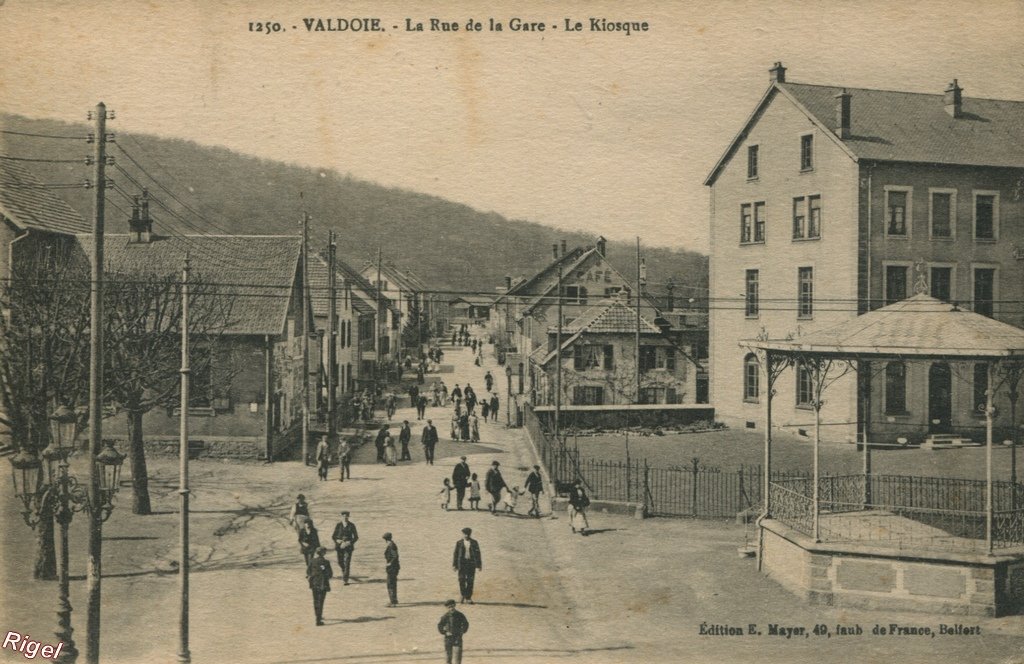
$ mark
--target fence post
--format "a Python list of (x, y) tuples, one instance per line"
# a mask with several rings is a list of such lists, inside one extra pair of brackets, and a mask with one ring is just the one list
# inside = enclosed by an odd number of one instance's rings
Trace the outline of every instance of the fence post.
[(692, 460), (692, 475), (691, 498), (691, 516), (697, 517), (698, 480), (699, 464), (699, 458), (695, 457)]
[(739, 490), (739, 494), (744, 511), (748, 507), (750, 502), (747, 498), (744, 482), (744, 468), (741, 463), (738, 472)]
[(644, 487), (644, 494), (643, 498), (644, 502), (644, 510), (646, 516), (653, 513), (655, 507), (651, 493), (649, 479), (649, 469), (646, 457), (644, 460), (644, 471), (643, 475)]

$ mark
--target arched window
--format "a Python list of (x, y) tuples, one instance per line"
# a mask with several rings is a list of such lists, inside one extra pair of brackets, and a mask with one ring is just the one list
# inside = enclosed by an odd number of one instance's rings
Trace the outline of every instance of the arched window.
[(885, 374), (885, 412), (892, 414), (906, 412), (906, 365), (902, 362), (891, 362), (886, 365)]
[(743, 395), (744, 401), (751, 402), (757, 402), (759, 398), (760, 368), (756, 357), (752, 352), (744, 358), (744, 391)]

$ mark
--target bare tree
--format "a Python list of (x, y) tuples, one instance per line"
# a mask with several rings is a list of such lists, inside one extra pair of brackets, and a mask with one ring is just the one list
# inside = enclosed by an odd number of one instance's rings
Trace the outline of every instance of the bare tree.
[[(136, 514), (150, 514), (151, 510), (143, 431), (143, 416), (156, 407), (173, 408), (177, 402), (181, 376), (181, 283), (179, 275), (113, 275), (107, 275), (105, 338), (105, 400), (126, 415), (133, 494), (132, 511)], [(230, 298), (216, 294), (214, 286), (195, 278), (190, 280), (190, 335), (197, 343), (192, 344), (191, 376), (210, 376), (220, 337), (229, 324)], [(217, 374), (221, 380), (230, 380), (231, 368), (231, 362)], [(200, 389), (192, 391), (196, 400), (211, 396)], [(231, 357), (229, 353), (222, 353), (222, 359)]]
[[(20, 255), (0, 293), (0, 401), (10, 429), (14, 446), (38, 454), (49, 442), (49, 416), (60, 405), (73, 407), (84, 402), (88, 389), (89, 284), (68, 258), (67, 252), (59, 247), (42, 248)], [(35, 578), (56, 579), (52, 514), (45, 513), (49, 505), (43, 502), (37, 529), (38, 546), (33, 572)]]

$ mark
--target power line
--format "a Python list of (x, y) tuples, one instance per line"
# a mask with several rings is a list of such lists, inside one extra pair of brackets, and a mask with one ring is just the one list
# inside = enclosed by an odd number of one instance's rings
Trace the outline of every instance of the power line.
[(70, 136), (23, 132), (11, 130), (0, 130), (0, 133), (4, 134), (40, 138), (71, 140), (83, 140), (81, 141), (89, 140), (84, 136)]
[(58, 164), (65, 163), (82, 164), (87, 165), (91, 163), (89, 157), (83, 157), (80, 159), (56, 159), (30, 158), (7, 155), (0, 155), (0, 159), (12, 161), (39, 163), (53, 163)]

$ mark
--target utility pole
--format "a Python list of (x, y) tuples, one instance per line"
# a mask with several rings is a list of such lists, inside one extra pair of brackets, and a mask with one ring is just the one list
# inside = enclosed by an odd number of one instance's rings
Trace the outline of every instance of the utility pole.
[(641, 351), (640, 340), (641, 320), (640, 309), (642, 285), (641, 284), (641, 269), (640, 238), (636, 238), (636, 263), (637, 289), (635, 306), (636, 312), (635, 347), (636, 375), (636, 380), (635, 403), (640, 404), (641, 376)]
[(186, 251), (182, 279), (181, 354), (181, 367), (179, 445), (180, 466), (179, 475), (180, 512), (179, 517), (180, 552), (179, 567), (180, 610), (178, 662), (187, 663), (191, 661), (189, 646), (189, 520), (188, 433), (188, 418), (190, 399), (189, 315), (189, 290), (190, 260)]
[(89, 535), (87, 573), (87, 623), (86, 660), (88, 664), (99, 664), (101, 611), (102, 523), (100, 480), (97, 458), (102, 446), (103, 352), (103, 279), (105, 200), (106, 180), (105, 175), (107, 134), (106, 130), (107, 110), (103, 102), (99, 102), (92, 114), (95, 121), (94, 177), (93, 258), (91, 270), (89, 411), (89, 461), (88, 471), (89, 523)]
[(302, 338), (303, 374), (302, 395), (303, 401), (301, 433), (301, 448), (303, 464), (308, 466), (309, 460), (309, 412), (310, 408), (309, 377), (310, 359), (309, 355), (310, 317), (310, 292), (308, 278), (309, 273), (308, 266), (309, 253), (308, 248), (308, 238), (309, 214), (303, 211), (302, 226), (302, 279), (303, 283), (302, 314)]
[(376, 301), (377, 309), (376, 342), (376, 354), (377, 358), (374, 376), (374, 387), (376, 392), (377, 373), (383, 362), (381, 343), (382, 307), (381, 279), (382, 261), (382, 255), (381, 248), (378, 246), (377, 260)]
[(264, 434), (265, 442), (265, 450), (266, 462), (270, 464), (273, 460), (272, 433), (273, 418), (272, 407), (273, 373), (273, 349), (272, 340), (270, 335), (265, 335), (265, 341), (264, 358), (265, 362), (264, 385), (264, 422), (265, 430)]
[(337, 321), (336, 298), (337, 297), (335, 271), (336, 267), (336, 247), (334, 231), (330, 229), (328, 246), (329, 262), (329, 324), (328, 375), (328, 402), (327, 406), (328, 428), (328, 442), (333, 445), (336, 435), (336, 426), (335, 415), (337, 382), (335, 376), (337, 361)]
[(556, 363), (555, 405), (554, 416), (554, 433), (556, 441), (560, 441), (560, 416), (562, 385), (562, 321), (563, 317), (562, 310), (562, 292), (563, 268), (560, 262), (558, 270), (558, 276), (556, 293), (557, 303), (556, 307), (557, 315), (555, 359)]

